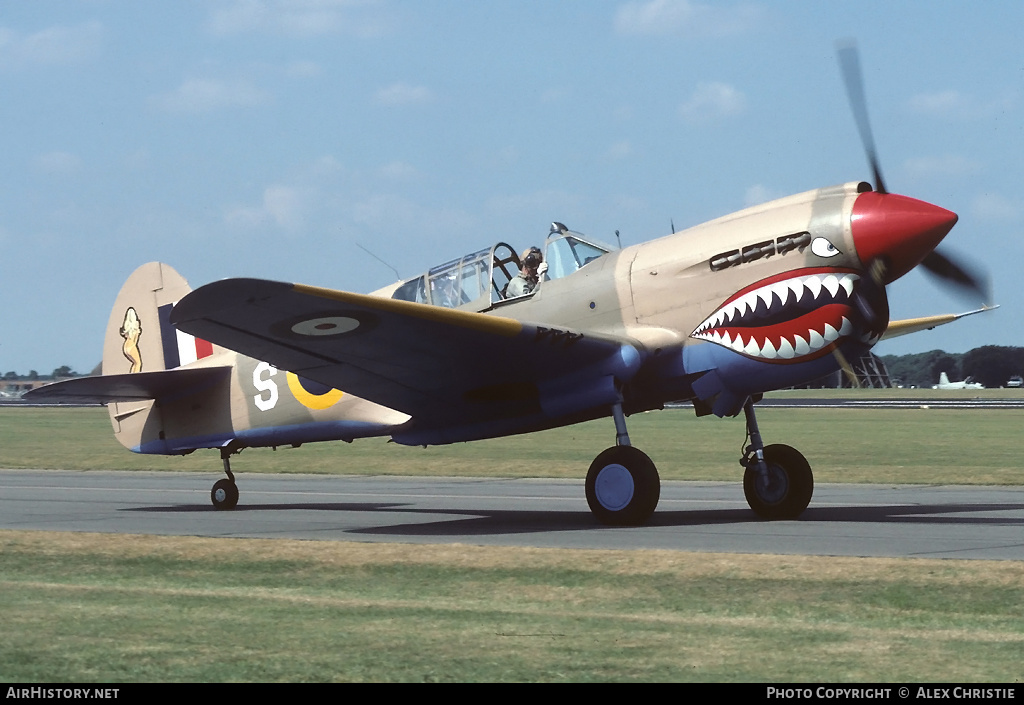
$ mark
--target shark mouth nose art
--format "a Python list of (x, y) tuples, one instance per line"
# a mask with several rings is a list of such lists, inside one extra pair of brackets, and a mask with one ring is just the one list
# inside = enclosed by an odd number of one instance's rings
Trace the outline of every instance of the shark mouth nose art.
[(767, 278), (739, 292), (728, 299), (693, 331), (692, 337), (712, 342), (754, 359), (782, 363), (807, 361), (827, 354), (836, 347), (841, 339), (856, 333), (852, 294), (860, 276), (852, 271), (813, 268), (793, 271)]

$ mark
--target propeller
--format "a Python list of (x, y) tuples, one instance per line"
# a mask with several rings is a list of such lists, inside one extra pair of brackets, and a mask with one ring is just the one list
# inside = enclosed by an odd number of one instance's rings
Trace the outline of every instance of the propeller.
[(965, 265), (954, 261), (934, 249), (922, 262), (924, 269), (941, 281), (952, 284), (964, 293), (977, 295), (985, 306), (991, 303), (991, 287), (987, 276), (981, 273), (967, 269)]
[[(881, 258), (875, 258), (870, 263), (865, 274), (854, 292), (851, 300), (854, 316), (859, 318), (858, 325), (864, 330), (874, 331), (881, 336), (889, 322), (889, 312), (887, 294), (884, 281), (886, 267)], [(858, 389), (861, 385), (857, 373), (837, 346), (832, 353), (851, 386)]]
[[(843, 40), (837, 44), (837, 54), (851, 107), (874, 179), (876, 193), (887, 194), (868, 114), (859, 54), (854, 40)], [(979, 297), (986, 306), (990, 302), (991, 294), (988, 279), (985, 275), (975, 272), (968, 266), (934, 250), (920, 263), (923, 268), (943, 283), (953, 285), (954, 289), (961, 293)]]
[(874, 178), (875, 190), (879, 193), (887, 193), (881, 173), (880, 165), (868, 115), (866, 98), (863, 85), (863, 76), (856, 44), (853, 40), (843, 40), (837, 46), (837, 52), (844, 81), (851, 107)]

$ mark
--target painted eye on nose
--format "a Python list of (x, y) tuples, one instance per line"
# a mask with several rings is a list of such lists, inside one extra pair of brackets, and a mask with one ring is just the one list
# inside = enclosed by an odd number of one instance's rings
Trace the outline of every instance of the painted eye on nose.
[(834, 246), (830, 241), (823, 237), (815, 237), (811, 243), (811, 252), (819, 257), (828, 258), (841, 254), (841, 251)]

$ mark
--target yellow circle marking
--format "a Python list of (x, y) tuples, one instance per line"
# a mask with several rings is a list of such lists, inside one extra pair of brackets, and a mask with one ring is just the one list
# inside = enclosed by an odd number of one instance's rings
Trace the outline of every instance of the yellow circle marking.
[(304, 406), (311, 409), (321, 410), (329, 408), (337, 403), (343, 397), (343, 392), (337, 389), (333, 389), (321, 395), (314, 394), (306, 390), (302, 385), (297, 375), (288, 371), (286, 375), (288, 386), (294, 397)]

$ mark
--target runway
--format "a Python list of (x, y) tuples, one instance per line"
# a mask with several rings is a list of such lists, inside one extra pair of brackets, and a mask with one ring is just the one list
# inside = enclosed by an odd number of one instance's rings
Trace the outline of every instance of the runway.
[(607, 528), (594, 521), (585, 502), (582, 480), (421, 478), (243, 474), (237, 478), (242, 497), (236, 510), (220, 513), (210, 506), (209, 489), (219, 476), (205, 473), (91, 472), (0, 470), (0, 529), (225, 537), (282, 538), (330, 541), (440, 543), (594, 549), (663, 549), (710, 552), (1024, 560), (1024, 487), (819, 485), (808, 511), (797, 521), (769, 522), (759, 521), (746, 505), (740, 483), (664, 482), (658, 509), (648, 527)]
[(1024, 410), (1024, 395), (1020, 398), (964, 398), (960, 399), (923, 397), (890, 399), (822, 398), (776, 395), (763, 398), (758, 404), (758, 408), (772, 407), (777, 408), (817, 408), (840, 409), (929, 409), (937, 410), (948, 409), (994, 410)]

